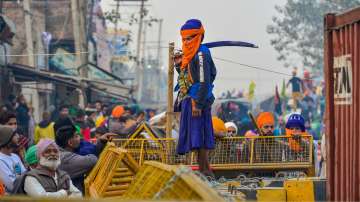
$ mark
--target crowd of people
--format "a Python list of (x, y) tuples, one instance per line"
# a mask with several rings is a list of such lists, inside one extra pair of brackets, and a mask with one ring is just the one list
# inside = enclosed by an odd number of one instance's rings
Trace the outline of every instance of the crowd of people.
[(81, 197), (84, 192), (84, 178), (95, 165), (100, 154), (108, 141), (114, 138), (127, 138), (130, 133), (134, 131), (141, 122), (148, 120), (156, 114), (154, 109), (143, 111), (136, 106), (114, 105), (110, 106), (99, 101), (93, 104), (89, 104), (85, 109), (78, 107), (63, 105), (53, 112), (43, 112), (41, 121), (36, 125), (32, 115), (31, 107), (27, 105), (24, 96), (20, 95), (18, 99), (8, 99), (12, 101), (0, 107), (0, 194), (23, 194), (36, 197)]
[[(290, 142), (290, 150), (299, 150), (295, 143), (304, 143), (304, 137), (301, 141), (301, 136), (311, 136), (314, 141), (314, 152), (317, 161), (316, 167), (319, 175), (325, 176), (324, 171), (324, 167), (326, 158), (325, 151), (325, 137), (324, 132), (325, 126), (323, 120), (325, 107), (324, 88), (324, 83), (319, 81), (315, 82), (314, 78), (311, 79), (309, 71), (304, 71), (303, 78), (297, 77), (297, 72), (294, 68), (293, 76), (287, 83), (286, 87), (291, 87), (291, 95), (287, 97), (283, 91), (281, 97), (277, 91), (272, 103), (275, 105), (272, 112), (258, 112), (256, 123), (253, 123), (247, 113), (248, 109), (245, 104), (241, 102), (231, 101), (224, 102), (216, 108), (215, 113), (225, 122), (214, 121), (214, 130), (217, 128), (226, 128), (227, 132), (224, 132), (223, 136), (234, 137), (251, 137), (263, 135), (270, 136), (277, 136), (296, 137), (294, 141), (292, 137), (290, 140), (294, 142)], [(216, 126), (220, 124), (224, 125), (222, 127)], [(256, 130), (256, 124), (260, 130)]]

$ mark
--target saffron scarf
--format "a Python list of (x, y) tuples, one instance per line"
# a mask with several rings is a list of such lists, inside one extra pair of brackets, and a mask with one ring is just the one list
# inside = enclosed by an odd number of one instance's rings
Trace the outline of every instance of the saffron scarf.
[[(197, 52), (199, 48), (202, 41), (203, 36), (205, 32), (205, 31), (200, 21), (190, 20), (185, 23), (185, 24), (182, 28), (180, 33), (182, 38), (182, 45), (183, 57), (182, 62), (181, 69), (185, 69), (193, 58)], [(193, 38), (189, 41), (185, 39), (191, 37)]]

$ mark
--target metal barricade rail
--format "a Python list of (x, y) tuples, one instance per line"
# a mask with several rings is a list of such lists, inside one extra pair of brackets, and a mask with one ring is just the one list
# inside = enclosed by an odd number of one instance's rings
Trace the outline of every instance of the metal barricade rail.
[[(229, 137), (216, 140), (215, 149), (211, 151), (209, 156), (211, 167), (218, 170), (245, 169), (305, 169), (313, 166), (313, 141), (312, 136), (291, 137), (285, 136), (262, 136), (249, 138), (243, 137)], [(180, 155), (176, 154), (176, 148), (177, 144), (176, 139), (168, 138), (163, 138), (159, 139), (114, 139), (113, 142), (118, 146), (126, 149), (141, 166), (146, 161), (157, 161), (171, 165), (197, 165), (197, 156), (196, 152), (192, 152), (185, 155)]]

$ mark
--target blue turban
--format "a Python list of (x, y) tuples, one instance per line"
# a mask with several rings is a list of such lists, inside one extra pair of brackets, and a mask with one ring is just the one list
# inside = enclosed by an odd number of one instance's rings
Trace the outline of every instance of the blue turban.
[(181, 30), (198, 29), (200, 29), (202, 26), (202, 24), (200, 20), (196, 19), (191, 19), (187, 21), (186, 21), (184, 25), (181, 28)]
[(292, 114), (288, 119), (287, 123), (286, 124), (286, 128), (299, 127), (303, 133), (304, 131), (305, 133), (305, 121), (303, 117), (301, 115), (297, 114)]

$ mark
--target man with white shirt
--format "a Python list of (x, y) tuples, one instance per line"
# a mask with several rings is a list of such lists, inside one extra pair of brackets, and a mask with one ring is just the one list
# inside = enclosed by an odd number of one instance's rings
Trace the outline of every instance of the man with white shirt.
[(73, 184), (69, 176), (66, 172), (59, 169), (58, 168), (60, 164), (60, 152), (58, 147), (54, 141), (50, 139), (41, 139), (37, 146), (37, 155), (39, 162), (37, 168), (33, 169), (27, 173), (24, 182), (24, 191), (28, 196), (35, 197), (82, 197), (81, 193)]
[(0, 180), (4, 183), (6, 191), (9, 195), (13, 188), (13, 183), (17, 177), (26, 172), (26, 170), (19, 156), (14, 153), (19, 146), (19, 135), (12, 128), (8, 126), (4, 126), (0, 125)]

